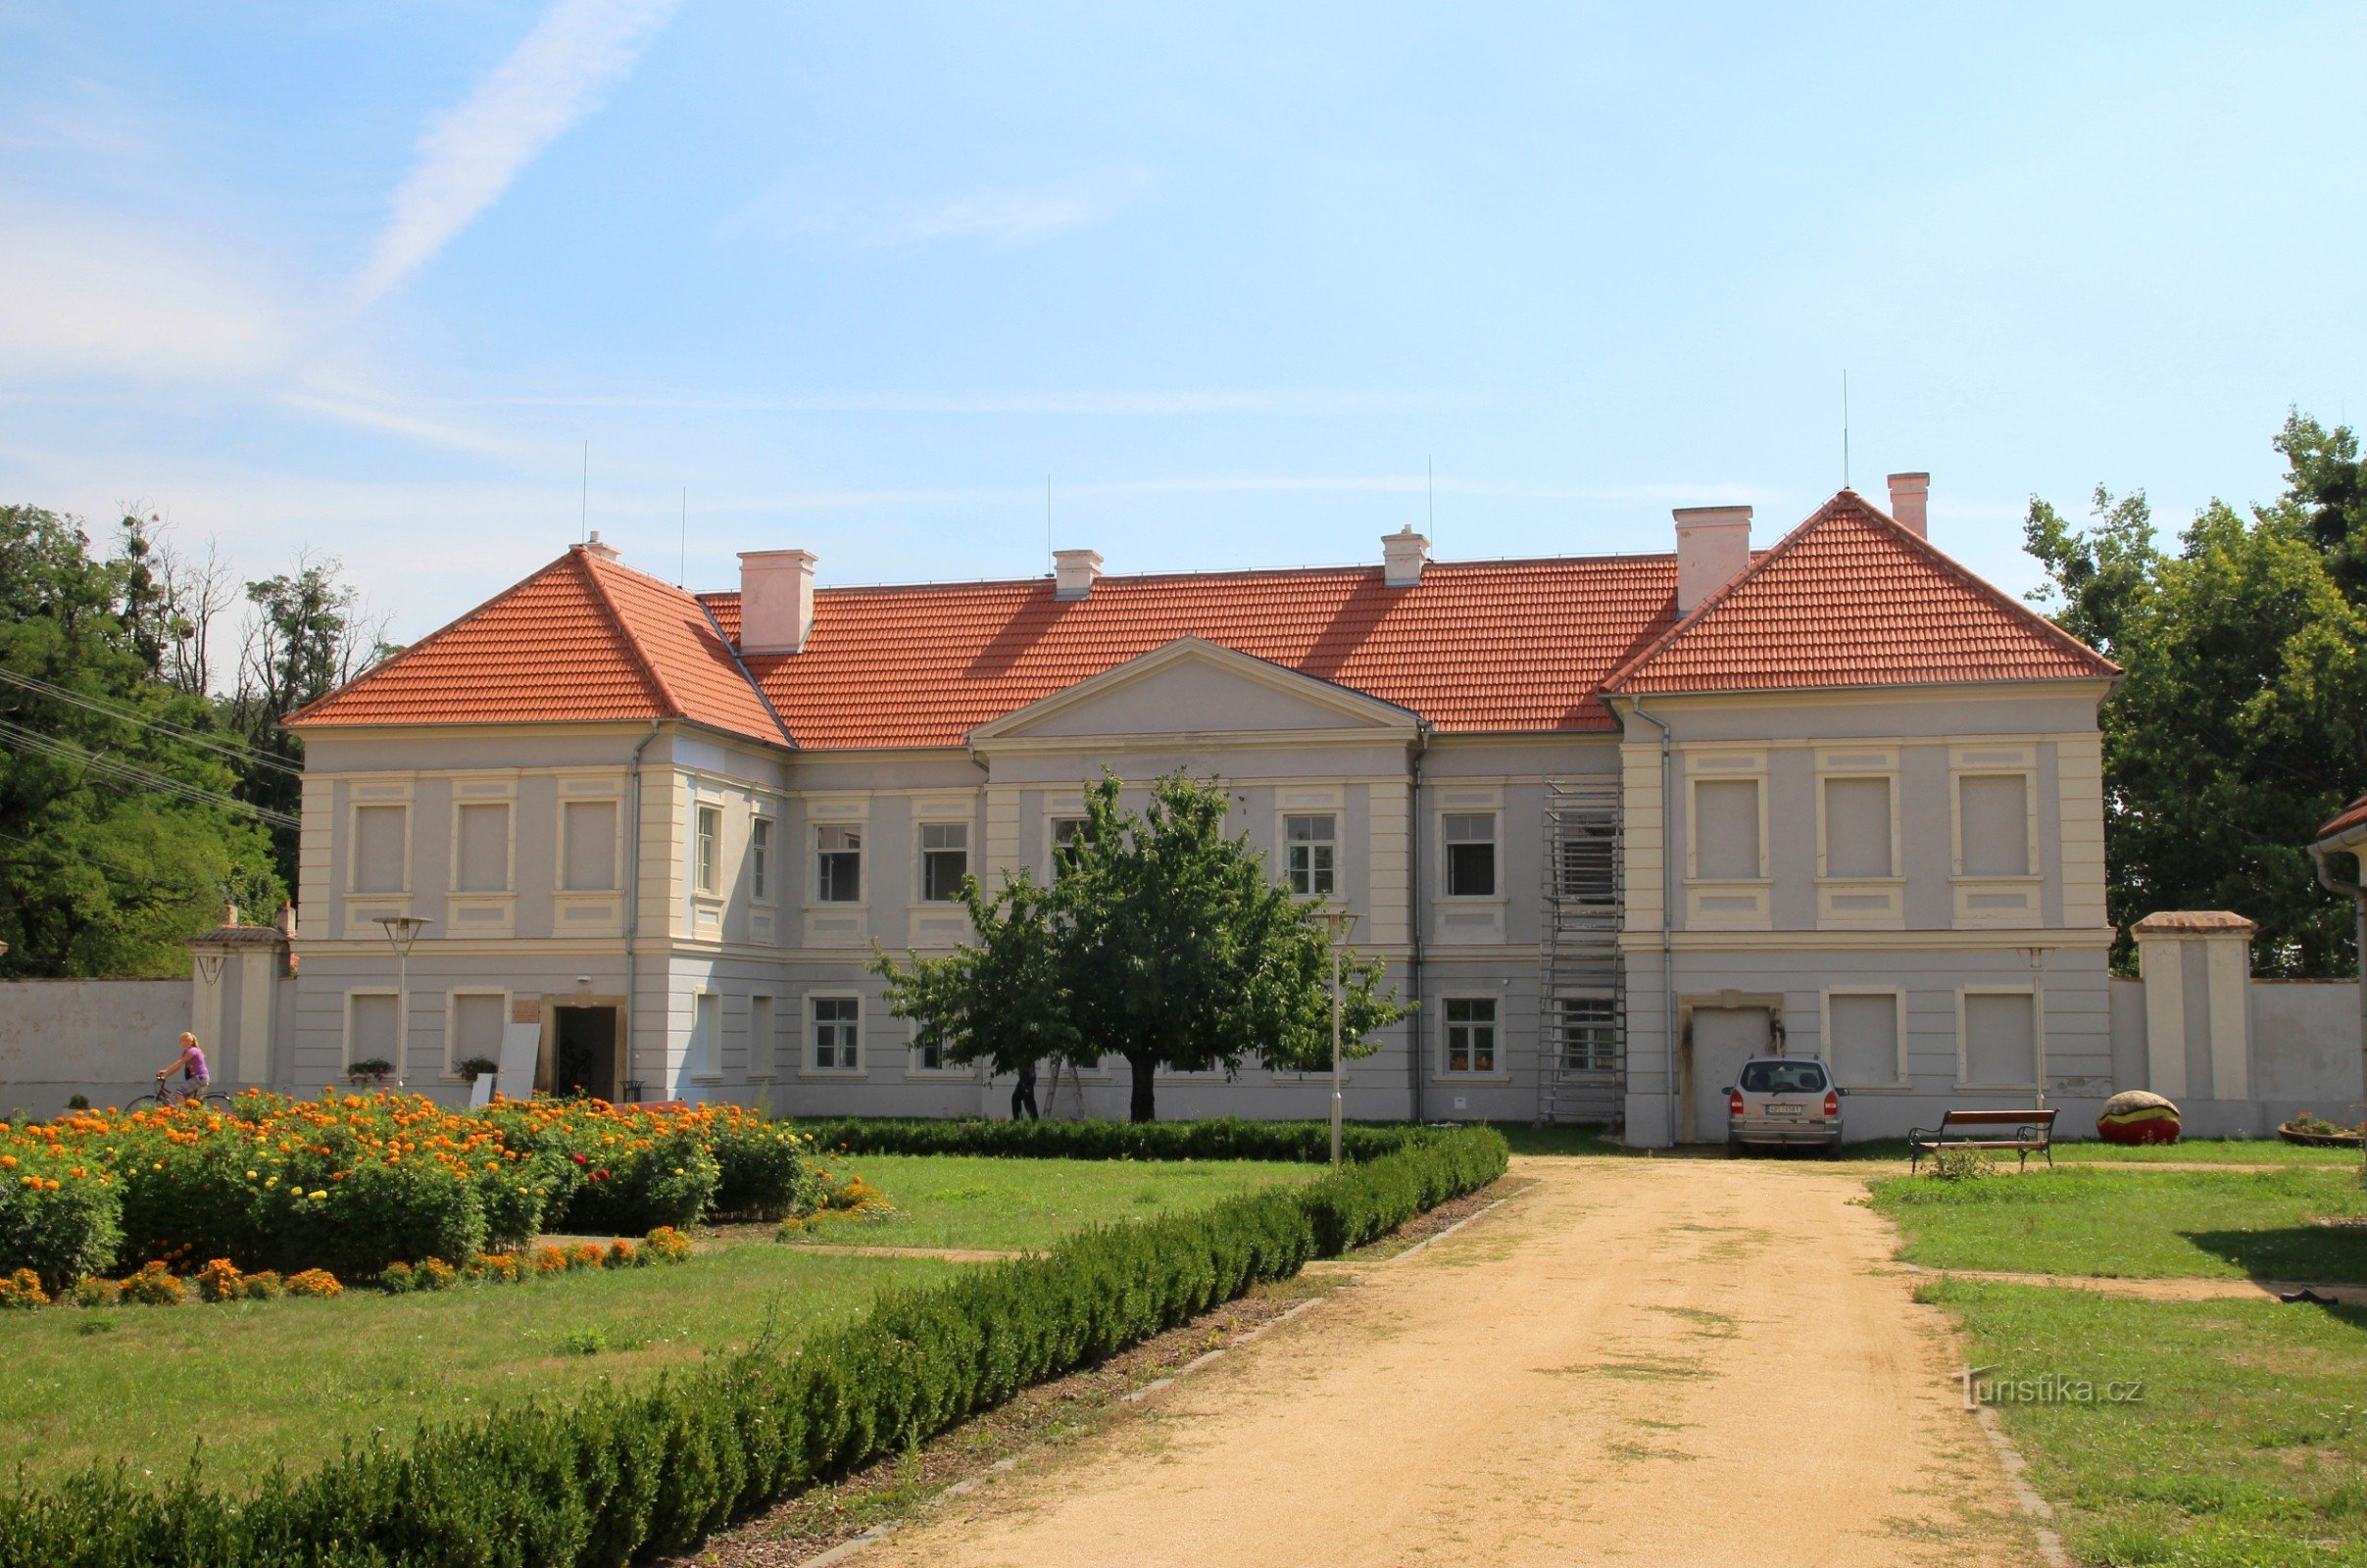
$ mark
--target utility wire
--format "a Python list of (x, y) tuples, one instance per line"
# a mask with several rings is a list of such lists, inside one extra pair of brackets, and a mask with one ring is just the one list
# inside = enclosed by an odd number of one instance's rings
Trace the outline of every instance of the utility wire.
[(34, 694), (79, 706), (102, 715), (119, 719), (220, 754), (245, 763), (299, 776), (303, 767), (253, 749), (230, 743), (126, 710), (107, 700), (91, 697), (35, 677), (0, 668), (0, 680)]
[(299, 817), (90, 752), (76, 745), (5, 720), (0, 720), (0, 747), (74, 763), (107, 781), (154, 791), (190, 803), (238, 811), (272, 825), (292, 829), (302, 826)]

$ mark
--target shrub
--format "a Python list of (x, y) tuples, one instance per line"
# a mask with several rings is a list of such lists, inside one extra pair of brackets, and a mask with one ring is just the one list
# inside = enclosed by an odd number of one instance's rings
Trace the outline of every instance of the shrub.
[(275, 1299), (286, 1293), (286, 1285), (280, 1275), (272, 1271), (260, 1271), (245, 1276), (239, 1285), (243, 1298), (261, 1300)]
[(536, 1249), (529, 1254), (530, 1267), (537, 1276), (547, 1277), (567, 1272), (570, 1266), (566, 1253), (556, 1247), (547, 1245)]
[(391, 1294), (409, 1294), (418, 1287), (415, 1272), (408, 1263), (397, 1261), (387, 1265), (380, 1273), (378, 1282), (382, 1289)]
[(71, 1290), (70, 1298), (74, 1305), (89, 1308), (105, 1307), (117, 1304), (120, 1297), (120, 1287), (117, 1282), (92, 1276), (77, 1281)]
[(650, 1261), (666, 1263), (680, 1262), (688, 1259), (692, 1250), (689, 1240), (673, 1227), (661, 1225), (647, 1234), (639, 1255), (646, 1256)]
[(687, 1549), (710, 1530), (882, 1453), (907, 1447), (1036, 1382), (1102, 1359), (1270, 1279), (1288, 1276), (1328, 1245), (1404, 1221), (1425, 1200), (1468, 1190), (1503, 1172), (1506, 1146), (1493, 1130), (1477, 1129), (1410, 1142), (1402, 1152), (1294, 1190), (1257, 1192), (1201, 1210), (1088, 1230), (1040, 1254), (964, 1272), (943, 1285), (887, 1294), (865, 1315), (816, 1336), (791, 1355), (760, 1348), (708, 1369), (635, 1388), (598, 1390), (570, 1408), (521, 1402), (474, 1419), (425, 1427), (410, 1445), (356, 1445), (304, 1478), (272, 1477), (252, 1493), (212, 1490), (197, 1473), (168, 1490), (144, 1488), (123, 1470), (96, 1469), (51, 1490), (18, 1483), (0, 1494), (0, 1568), (275, 1568), (279, 1565), (619, 1565)]
[[(870, 1154), (962, 1154), (1097, 1159), (1257, 1159), (1315, 1162), (1328, 1160), (1328, 1123), (1257, 1121), (1229, 1117), (1195, 1121), (1140, 1123), (1109, 1120), (1022, 1121), (976, 1118), (850, 1118), (802, 1121), (791, 1125), (810, 1138), (815, 1152)], [(1342, 1152), (1350, 1163), (1363, 1163), (1447, 1135), (1447, 1130), (1392, 1123), (1345, 1126)]]
[(0, 1277), (0, 1309), (25, 1309), (48, 1305), (50, 1298), (39, 1276), (30, 1267), (22, 1267)]
[(184, 1283), (170, 1272), (168, 1265), (161, 1261), (153, 1261), (120, 1283), (119, 1299), (124, 1302), (153, 1305), (178, 1305), (185, 1300)]
[(201, 1299), (211, 1302), (220, 1302), (242, 1298), (244, 1274), (225, 1258), (217, 1258), (208, 1262), (193, 1278)]
[(462, 1278), (461, 1271), (439, 1258), (429, 1257), (419, 1263), (414, 1271), (417, 1288), (422, 1291), (441, 1291), (450, 1289), (459, 1284)]
[(604, 1266), (613, 1269), (623, 1269), (638, 1266), (640, 1260), (637, 1247), (631, 1241), (619, 1239), (611, 1244), (603, 1258)]
[(33, 1129), (0, 1129), (0, 1273), (30, 1268), (50, 1291), (63, 1291), (84, 1276), (108, 1268), (116, 1258), (121, 1238), (122, 1191), (102, 1162), (69, 1146), (40, 1137)]
[(343, 1293), (343, 1286), (332, 1273), (318, 1267), (287, 1275), (282, 1283), (287, 1296), (318, 1298), (333, 1298)]
[(1987, 1151), (1970, 1148), (1940, 1147), (1931, 1152), (1931, 1176), (1946, 1183), (1976, 1180), (1996, 1174), (1996, 1162)]
[(465, 1271), (470, 1278), (501, 1283), (517, 1283), (521, 1277), (518, 1257), (512, 1253), (479, 1253), (469, 1260)]
[(585, 1241), (566, 1250), (571, 1269), (596, 1269), (605, 1266), (608, 1250), (603, 1244)]

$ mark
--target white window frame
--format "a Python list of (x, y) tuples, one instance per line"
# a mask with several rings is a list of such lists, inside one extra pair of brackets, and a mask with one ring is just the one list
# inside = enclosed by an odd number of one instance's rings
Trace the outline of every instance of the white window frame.
[[(1854, 1092), (1883, 1093), (1904, 1092), (1911, 1089), (1910, 1064), (1905, 989), (1892, 986), (1844, 984), (1828, 986), (1822, 991), (1820, 1003), (1820, 1025), (1824, 1063), (1837, 1084)], [(1841, 1079), (1833, 1029), (1833, 1001), (1834, 997), (1889, 997), (1894, 1001), (1896, 1024), (1896, 1053), (1895, 1077), (1877, 1082), (1855, 1083)]]
[[(1507, 899), (1504, 833), (1504, 813), (1500, 806), (1441, 808), (1437, 813), (1439, 887), (1440, 902), (1462, 905), (1499, 903)], [(1453, 874), (1447, 824), (1449, 818), (1487, 816), (1491, 820), (1490, 839), (1493, 891), (1484, 894), (1449, 892)], [(1473, 843), (1477, 840), (1458, 840), (1454, 843)]]
[[(1769, 844), (1768, 777), (1763, 763), (1755, 767), (1707, 772), (1688, 777), (1687, 808), (1686, 872), (1688, 881), (1727, 885), (1764, 884), (1768, 881)], [(1701, 844), (1699, 795), (1702, 784), (1753, 783), (1757, 818), (1755, 870), (1748, 877), (1705, 876), (1699, 867)]]
[(1064, 806), (1046, 809), (1044, 820), (1044, 880), (1048, 884), (1058, 879), (1059, 873), (1059, 844), (1057, 833), (1061, 823), (1072, 822), (1079, 824), (1080, 832), (1090, 819), (1089, 815), (1080, 805), (1072, 808)]
[[(407, 794), (401, 799), (356, 797), (349, 799), (347, 816), (346, 893), (350, 896), (368, 899), (409, 897), (414, 891), (413, 858), (416, 821), (415, 804)], [(393, 889), (364, 890), (359, 885), (361, 855), (359, 816), (364, 809), (389, 809), (402, 811), (403, 827), (399, 886)]]
[(1569, 1066), (1567, 1053), (1567, 1025), (1563, 1003), (1568, 1002), (1594, 1000), (1609, 1004), (1612, 1009), (1612, 1024), (1615, 1030), (1617, 1023), (1617, 998), (1607, 991), (1581, 997), (1548, 997), (1543, 1000), (1542, 1020), (1551, 1031), (1549, 1059), (1561, 1072), (1580, 1072), (1609, 1076), (1624, 1073), (1625, 1041), (1614, 1041), (1614, 1050), (1618, 1057), (1610, 1066), (1576, 1068)]
[[(1899, 779), (1896, 769), (1837, 768), (1819, 771), (1816, 777), (1817, 848), (1815, 853), (1818, 879), (1852, 884), (1880, 885), (1901, 881), (1902, 841)], [(1889, 826), (1888, 872), (1878, 875), (1834, 872), (1830, 867), (1828, 786), (1837, 783), (1856, 783), (1879, 782), (1887, 786)]]
[[(1285, 886), (1293, 899), (1311, 904), (1343, 899), (1341, 850), (1343, 841), (1342, 812), (1335, 808), (1293, 808), (1278, 812)], [(1307, 889), (1299, 887), (1299, 869), (1295, 862), (1297, 852), (1303, 843), (1311, 850), (1318, 845), (1329, 852), (1328, 875), (1331, 886), (1319, 890), (1314, 887), (1313, 858), (1310, 852)], [(1305, 840), (1294, 839), (1290, 830), (1292, 822), (1319, 820), (1329, 822), (1329, 832), (1323, 837)]]
[[(691, 836), (691, 881), (693, 894), (704, 899), (721, 898), (721, 868), (723, 857), (724, 815), (722, 803), (694, 797), (692, 804)], [(711, 817), (714, 824), (712, 836), (706, 830)]]
[[(2042, 990), (2034, 983), (1991, 983), (1960, 986), (1955, 995), (1956, 1029), (1956, 1067), (1954, 1088), (1959, 1092), (2028, 1095), (2039, 1094), (2046, 1076), (2046, 1018)], [(1968, 1081), (1967, 998), (1974, 996), (2019, 996), (2029, 999), (2032, 1020), (2033, 1046), (2033, 1080), (2026, 1083), (1984, 1084)]]
[[(1951, 765), (1952, 871), (1956, 879), (2012, 884), (2036, 880), (2041, 876), (2038, 773), (2035, 763), (1987, 765), (1959, 761)], [(1967, 872), (1965, 864), (1963, 785), (1967, 779), (2017, 776), (2023, 781), (2025, 815), (2025, 870), (2020, 873)]]
[(932, 1080), (974, 1078), (976, 1066), (944, 1062), (932, 1067), (923, 1062), (920, 1049), (915, 1038), (919, 1028), (916, 1020), (905, 1020), (908, 1024), (906, 1077)]
[[(692, 1082), (715, 1083), (722, 1079), (722, 994), (709, 985), (692, 991), (691, 1027), (686, 1042), (685, 1070)], [(702, 1030), (703, 1004), (712, 1004), (713, 1028)], [(702, 1039), (706, 1047), (705, 1060), (700, 1059)]]
[[(779, 1018), (780, 997), (774, 993), (758, 992), (750, 994), (744, 1075), (750, 1082), (772, 1082), (779, 1076), (780, 1022)], [(764, 1010), (771, 1013), (767, 1038), (761, 1038), (758, 1025), (759, 1002), (765, 1004)]]
[[(624, 796), (619, 792), (605, 790), (576, 794), (567, 793), (564, 783), (557, 801), (552, 832), (555, 852), (552, 892), (583, 898), (616, 897), (623, 887), (623, 845), (627, 835)], [(567, 886), (568, 861), (567, 809), (577, 805), (609, 805), (613, 811), (610, 887), (598, 889), (577, 889)]]
[[(860, 910), (866, 906), (872, 879), (868, 862), (871, 845), (867, 820), (859, 818), (831, 818), (810, 822), (808, 837), (810, 877), (807, 883), (808, 906), (817, 910)], [(852, 899), (825, 899), (822, 895), (822, 856), (826, 853), (837, 855), (852, 853), (856, 858), (856, 896)], [(854, 851), (823, 851), (822, 834), (834, 831), (852, 831), (858, 838)]]
[[(1504, 1024), (1504, 999), (1499, 993), (1443, 994), (1440, 999), (1441, 1029), (1438, 1037), (1437, 1077), (1455, 1081), (1494, 1081), (1509, 1079)], [(1491, 1051), (1493, 1065), (1487, 1069), (1452, 1067), (1450, 1033), (1456, 1025), (1451, 1016), (1452, 1005), (1457, 1003), (1483, 1003), (1493, 1010), (1488, 1027), (1492, 1032)]]
[[(842, 988), (822, 988), (806, 992), (801, 999), (801, 1057), (800, 1076), (811, 1078), (860, 1080), (868, 1074), (868, 1051), (865, 1030), (868, 1009), (863, 992)], [(818, 1043), (814, 1004), (823, 1001), (849, 1001), (857, 1005), (853, 1022), (856, 1062), (852, 1067), (816, 1065)]]
[[(456, 798), (451, 802), (447, 888), (463, 898), (492, 898), (514, 893), (516, 889), (517, 804), (512, 798), (488, 796), (478, 798)], [(463, 889), (460, 884), (464, 840), (462, 825), (465, 813), (470, 810), (498, 808), (505, 812), (503, 877), (501, 887), (485, 889)]]
[(750, 878), (750, 903), (770, 906), (778, 901), (778, 818), (768, 810), (757, 809), (750, 816), (747, 856)]
[(959, 898), (931, 899), (928, 890), (928, 867), (930, 855), (953, 853), (944, 849), (931, 850), (926, 843), (928, 830), (958, 828), (963, 833), (962, 855), (964, 874), (974, 874), (975, 825), (967, 818), (921, 818), (913, 822), (914, 904), (926, 909), (962, 908)]
[(382, 997), (392, 1000), (395, 1009), (395, 1057), (389, 1058), (399, 1079), (403, 1074), (403, 1049), (407, 1021), (405, 1016), (407, 998), (397, 987), (365, 985), (352, 987), (345, 990), (343, 1006), (340, 1071), (351, 1067), (356, 1059), (354, 1053), (354, 1000), (360, 997)]
[[(459, 1045), (457, 1033), (458, 1002), (462, 997), (494, 997), (500, 999), (500, 1015), (506, 1028), (511, 1009), (512, 994), (508, 989), (474, 986), (460, 986), (447, 992), (445, 1009), (445, 1042), (443, 1075), (446, 1081), (458, 1081)], [(500, 1041), (497, 1037), (492, 1058), (499, 1062)]]

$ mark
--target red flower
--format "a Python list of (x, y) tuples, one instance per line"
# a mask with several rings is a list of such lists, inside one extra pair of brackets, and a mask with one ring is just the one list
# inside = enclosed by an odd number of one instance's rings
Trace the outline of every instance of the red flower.
[(586, 1156), (579, 1152), (569, 1154), (570, 1159), (579, 1166), (586, 1165), (588, 1162)]
[(611, 1173), (605, 1169), (593, 1171), (591, 1179), (595, 1181), (604, 1181), (610, 1179)]

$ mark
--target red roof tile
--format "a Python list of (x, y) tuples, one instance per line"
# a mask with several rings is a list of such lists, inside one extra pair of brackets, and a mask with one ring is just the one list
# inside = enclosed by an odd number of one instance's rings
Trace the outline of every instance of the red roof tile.
[(2314, 836), (2314, 841), (2321, 841), (2367, 826), (2367, 794), (2350, 803), (2320, 828)]
[(739, 667), (733, 652), (693, 595), (618, 565), (585, 547), (575, 547), (548, 566), (350, 683), (289, 716), (290, 727), (432, 723), (498, 723), (684, 718), (774, 742), (782, 733)]
[(1846, 489), (1609, 679), (1605, 689), (1634, 694), (1792, 689), (2113, 676), (2119, 668), (2039, 614), (1985, 583)]

